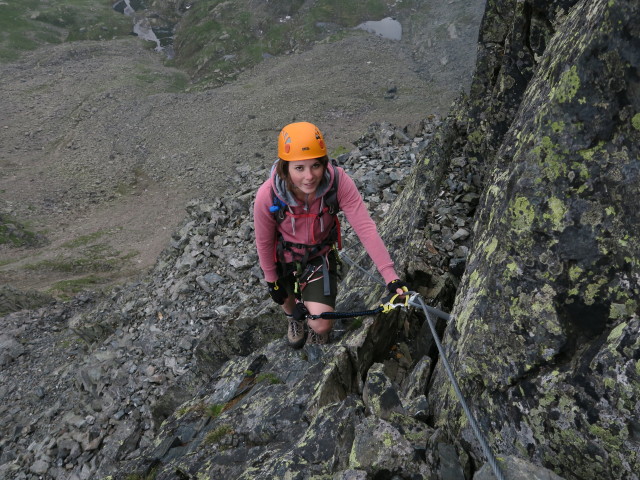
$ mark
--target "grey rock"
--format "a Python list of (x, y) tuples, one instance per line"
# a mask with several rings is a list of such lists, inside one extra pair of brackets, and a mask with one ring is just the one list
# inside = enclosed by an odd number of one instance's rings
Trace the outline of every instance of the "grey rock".
[(4, 367), (26, 352), (26, 350), (14, 337), (4, 334), (0, 335), (0, 366)]
[[(506, 480), (564, 480), (559, 476), (552, 471), (544, 467), (537, 465), (519, 457), (510, 456), (501, 456), (498, 462), (498, 466), (503, 475)], [(494, 480), (496, 477), (490, 464), (486, 463), (473, 475), (473, 480)]]
[(384, 372), (384, 366), (381, 364), (373, 364), (368, 371), (363, 390), (363, 400), (368, 409), (372, 411), (373, 414), (382, 419), (389, 420), (394, 412), (401, 413), (405, 413), (399, 395), (389, 379)]

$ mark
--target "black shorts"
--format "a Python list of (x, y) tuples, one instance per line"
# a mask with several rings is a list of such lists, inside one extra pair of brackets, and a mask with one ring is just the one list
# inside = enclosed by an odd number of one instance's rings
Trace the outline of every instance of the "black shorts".
[[(327, 254), (313, 258), (307, 262), (307, 266), (303, 270), (299, 279), (302, 298), (303, 301), (307, 301), (321, 303), (334, 308), (337, 294), (338, 272), (338, 261), (336, 251), (330, 250)], [(289, 296), (295, 295), (295, 273), (291, 273), (278, 279), (278, 283), (284, 286)], [(329, 288), (329, 295), (325, 295), (325, 286), (322, 264), (328, 260)], [(296, 268), (292, 265), (285, 266), (290, 270)]]

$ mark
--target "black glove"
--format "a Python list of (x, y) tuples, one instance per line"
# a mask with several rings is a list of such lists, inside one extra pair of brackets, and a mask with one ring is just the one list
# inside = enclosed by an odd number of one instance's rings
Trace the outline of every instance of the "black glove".
[(268, 290), (270, 295), (274, 302), (280, 305), (284, 304), (285, 300), (287, 299), (288, 295), (285, 289), (278, 285), (278, 281), (274, 282), (267, 282)]
[(294, 319), (298, 321), (306, 319), (307, 315), (309, 315), (309, 312), (305, 305), (301, 302), (297, 302), (292, 313)]
[(400, 279), (396, 279), (396, 280), (391, 281), (387, 286), (388, 291), (392, 294), (397, 294), (396, 290), (399, 288), (403, 290), (404, 292), (408, 292), (409, 288), (407, 284), (401, 280)]

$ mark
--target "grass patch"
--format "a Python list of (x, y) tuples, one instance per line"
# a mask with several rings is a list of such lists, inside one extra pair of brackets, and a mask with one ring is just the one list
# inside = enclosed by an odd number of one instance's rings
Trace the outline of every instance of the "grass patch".
[(105, 283), (108, 280), (94, 275), (90, 275), (85, 277), (75, 279), (59, 281), (53, 284), (48, 291), (51, 294), (61, 298), (69, 299), (80, 292)]
[(22, 246), (32, 247), (42, 245), (45, 241), (44, 237), (41, 235), (28, 229), (26, 225), (14, 218), (9, 216), (0, 214), (0, 245), (5, 244), (16, 247), (24, 247)]
[[(266, 55), (277, 56), (294, 49), (305, 49), (319, 41), (335, 41), (354, 33), (349, 30), (364, 20), (378, 19), (391, 14), (391, 7), (396, 2), (388, 0), (319, 0), (310, 8), (301, 8), (308, 3), (301, 0), (292, 0), (276, 2), (251, 2), (247, 0), (238, 0), (231, 2), (220, 0), (202, 0), (194, 4), (180, 22), (174, 41), (176, 57), (172, 64), (188, 71), (194, 80), (196, 88), (213, 86), (233, 79), (239, 72), (260, 62)], [(329, 33), (325, 27), (327, 23), (333, 25)]]
[(335, 159), (339, 156), (351, 152), (347, 148), (341, 145), (334, 149), (333, 149), (331, 153), (330, 152), (330, 157)]
[(4, 0), (0, 5), (0, 62), (16, 60), (25, 51), (32, 50), (42, 45), (59, 43), (78, 40), (97, 40), (128, 36), (132, 29), (131, 19), (113, 10), (111, 1), (101, 0), (50, 0), (46, 2), (39, 0)]
[(217, 404), (212, 404), (207, 407), (206, 411), (208, 415), (212, 418), (215, 418), (219, 416), (223, 411), (225, 407), (225, 405)]
[(104, 231), (99, 231), (86, 235), (84, 235), (63, 244), (62, 247), (67, 248), (76, 248), (80, 247), (85, 246), (93, 242), (102, 236), (107, 232)]
[(233, 433), (233, 429), (232, 429), (231, 425), (225, 424), (219, 426), (207, 434), (204, 440), (204, 444), (207, 445), (217, 444), (221, 441), (223, 437), (232, 433)]
[[(149, 93), (159, 93), (163, 92), (176, 93), (184, 92), (190, 83), (190, 77), (185, 73), (176, 71), (172, 72), (154, 70), (147, 67), (138, 67), (139, 72), (135, 74), (136, 83), (141, 86)], [(146, 177), (146, 174), (140, 169), (134, 169), (134, 173), (136, 177)], [(126, 195), (127, 185), (121, 187), (126, 191), (121, 193)]]
[(123, 254), (115, 250), (109, 245), (104, 243), (86, 244), (96, 238), (100, 232), (93, 233), (95, 234), (80, 237), (64, 245), (67, 248), (75, 248), (77, 249), (69, 254), (61, 254), (51, 259), (47, 259), (39, 261), (26, 265), (25, 269), (33, 271), (48, 272), (55, 272), (74, 275), (104, 273), (113, 271), (125, 265), (127, 261), (136, 256), (139, 252), (133, 251)]
[(265, 372), (267, 373), (262, 373), (257, 375), (256, 380), (258, 383), (261, 382), (267, 382), (270, 384), (281, 384), (285, 383), (278, 377), (274, 374), (269, 372)]
[(26, 270), (57, 272), (71, 274), (79, 274), (93, 272), (107, 272), (112, 270), (119, 264), (119, 258), (115, 257), (107, 258), (91, 258), (87, 257), (75, 258), (58, 256), (56, 259), (43, 260), (26, 266)]

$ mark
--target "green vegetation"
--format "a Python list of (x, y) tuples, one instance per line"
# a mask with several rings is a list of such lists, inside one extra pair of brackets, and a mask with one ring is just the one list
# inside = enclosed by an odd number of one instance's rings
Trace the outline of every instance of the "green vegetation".
[(330, 153), (330, 158), (334, 158), (334, 159), (341, 155), (348, 153), (349, 153), (349, 150), (345, 147), (341, 145), (333, 149)]
[(269, 372), (265, 372), (267, 373), (262, 373), (258, 375), (257, 374), (256, 380), (258, 383), (261, 382), (267, 382), (270, 384), (280, 384), (284, 383), (281, 379), (274, 374)]
[(204, 440), (204, 444), (207, 445), (216, 444), (220, 442), (223, 437), (233, 432), (232, 426), (225, 424), (219, 426), (207, 434)]
[[(135, 74), (135, 78), (138, 84), (144, 86), (148, 93), (161, 92), (168, 92), (172, 93), (183, 92), (189, 84), (189, 78), (187, 74), (177, 71), (171, 72), (154, 70), (144, 66), (138, 66), (139, 73)], [(137, 182), (140, 177), (145, 178), (146, 174), (139, 169), (134, 169), (134, 174), (136, 177)], [(131, 190), (130, 185), (118, 185), (118, 191), (122, 189), (127, 191)], [(127, 192), (120, 192), (124, 194)]]
[(102, 231), (98, 231), (91, 234), (85, 235), (79, 237), (74, 240), (64, 243), (62, 246), (66, 248), (76, 248), (87, 245), (91, 243), (105, 234), (106, 232)]
[(12, 61), (18, 58), (23, 51), (32, 50), (42, 45), (61, 43), (66, 41), (111, 39), (128, 35), (131, 31), (131, 19), (113, 10), (111, 1), (101, 0), (51, 0), (44, 2), (37, 0), (5, 0), (0, 3), (0, 62)]
[(73, 277), (53, 283), (48, 292), (60, 298), (69, 298), (83, 290), (106, 284), (110, 281), (109, 273), (126, 265), (130, 259), (139, 253), (134, 251), (123, 254), (117, 251), (107, 243), (102, 243), (98, 241), (111, 232), (103, 230), (80, 236), (62, 245), (63, 251), (52, 258), (34, 261), (24, 266), (26, 270), (38, 272), (53, 272), (60, 273), (62, 277)]
[[(185, 70), (189, 76), (177, 72), (173, 77), (145, 70), (135, 77), (143, 85), (150, 85), (163, 91), (180, 92), (185, 90), (193, 77), (195, 88), (205, 88), (222, 84), (232, 80), (242, 71), (259, 63), (266, 57), (279, 55), (295, 50), (303, 50), (318, 42), (336, 41), (348, 35), (363, 34), (352, 30), (359, 23), (369, 20), (377, 20), (392, 14), (392, 8), (397, 2), (390, 0), (318, 0), (309, 7), (304, 0), (285, 0), (277, 2), (263, 2), (212, 0), (195, 1), (182, 17), (177, 17), (174, 9), (160, 10), (162, 16), (178, 23), (174, 44), (177, 57), (165, 63)], [(0, 3), (0, 62), (16, 60), (23, 51), (31, 50), (43, 45), (82, 40), (106, 40), (129, 35), (132, 30), (132, 19), (112, 9), (114, 1), (100, 0), (5, 0)], [(410, 9), (415, 0), (409, 0), (401, 5), (404, 10)], [(162, 5), (155, 5), (155, 9), (162, 9)]]
[(215, 418), (221, 414), (225, 407), (224, 405), (218, 404), (212, 404), (207, 407), (207, 413), (211, 418)]
[(158, 467), (154, 467), (148, 474), (144, 474), (134, 473), (130, 474), (125, 477), (125, 480), (153, 480), (157, 477), (158, 471)]
[(26, 225), (15, 219), (6, 215), (0, 215), (0, 245), (7, 244), (14, 247), (35, 246), (43, 242), (43, 237), (34, 232), (28, 230)]
[(110, 248), (104, 245), (95, 245), (92, 251), (86, 252), (84, 256), (79, 257), (63, 256), (59, 256), (54, 259), (49, 259), (30, 264), (25, 267), (29, 270), (36, 271), (54, 271), (64, 273), (70, 273), (79, 274), (93, 272), (107, 272), (112, 270), (124, 260), (124, 257), (119, 257), (117, 253), (108, 253), (102, 254), (101, 250)]
[(53, 284), (48, 290), (51, 294), (63, 299), (70, 299), (76, 294), (84, 290), (106, 283), (107, 279), (94, 275), (90, 275), (84, 277), (68, 280), (59, 281)]
[(213, 404), (207, 405), (202, 402), (200, 402), (194, 405), (188, 405), (180, 408), (177, 413), (179, 417), (181, 417), (189, 413), (193, 413), (197, 415), (208, 416), (212, 418), (217, 418), (225, 409), (227, 405), (221, 404)]
[(246, 0), (231, 2), (220, 0), (203, 0), (194, 4), (181, 21), (175, 39), (176, 60), (171, 62), (190, 73), (200, 87), (213, 86), (234, 79), (239, 72), (260, 62), (264, 57), (280, 55), (295, 49), (304, 49), (318, 41), (332, 41), (354, 33), (348, 30), (367, 20), (376, 20), (390, 14), (391, 0), (320, 0), (314, 3), (311, 8), (304, 9), (304, 0), (292, 0), (277, 2), (264, 2), (258, 6)]

